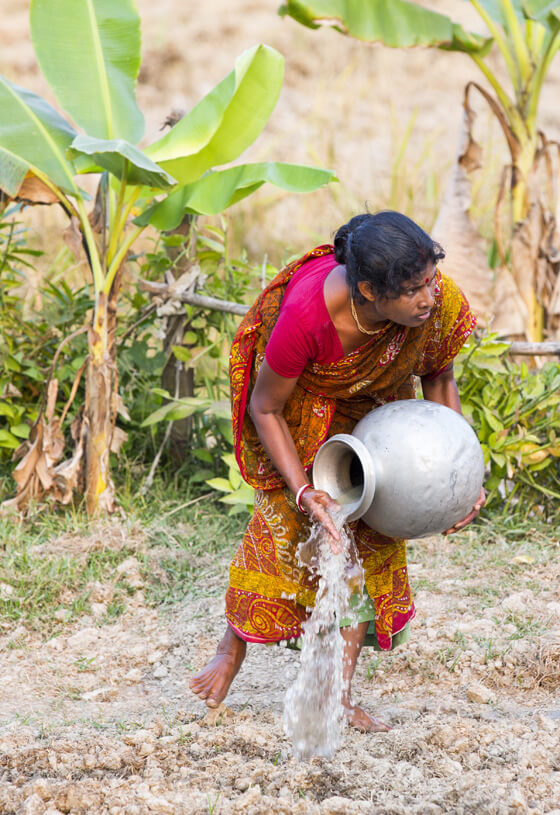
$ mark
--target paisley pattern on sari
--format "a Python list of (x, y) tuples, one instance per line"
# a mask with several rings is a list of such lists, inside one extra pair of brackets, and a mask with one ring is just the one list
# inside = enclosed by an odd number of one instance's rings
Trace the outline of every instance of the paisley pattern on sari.
[[(309, 536), (309, 520), (296, 509), (294, 498), (265, 452), (247, 410), (250, 395), (290, 277), (308, 260), (334, 252), (333, 247), (325, 244), (284, 268), (262, 293), (242, 321), (234, 339), (230, 359), (233, 428), (236, 456), (243, 478), (257, 490), (254, 513), (230, 569), (230, 584), (226, 594), (226, 618), (239, 637), (251, 642), (271, 642), (300, 636), (301, 626), (314, 602), (316, 584), (306, 569), (296, 564), (296, 546)], [(410, 329), (390, 322), (359, 348), (332, 364), (309, 363), (301, 374), (283, 412), (303, 467), (309, 469), (322, 442), (336, 433), (350, 433), (357, 422), (372, 409), (390, 401), (415, 397), (413, 376), (435, 377), (446, 368), (473, 330), (476, 320), (462, 292), (450, 279), (437, 272), (435, 300), (430, 318), (421, 326)], [(391, 639), (415, 614), (407, 573), (405, 541), (385, 537), (358, 521), (351, 524), (364, 571), (367, 591), (375, 606), (377, 639), (381, 648), (390, 649)]]

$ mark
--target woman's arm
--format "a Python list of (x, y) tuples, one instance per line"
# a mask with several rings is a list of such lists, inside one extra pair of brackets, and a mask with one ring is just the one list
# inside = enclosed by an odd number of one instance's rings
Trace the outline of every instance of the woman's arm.
[(459, 413), (462, 413), (459, 395), (457, 385), (454, 377), (453, 364), (452, 362), (434, 379), (421, 378), (421, 382), (424, 399), (436, 402), (452, 409)]
[[(436, 402), (452, 409), (459, 413), (462, 413), (458, 390), (453, 371), (453, 364), (452, 362), (434, 379), (421, 378), (424, 399)], [(486, 494), (484, 488), (482, 488), (479, 496), (474, 505), (473, 509), (465, 518), (458, 522), (443, 534), (449, 534), (458, 531), (470, 523), (479, 513), (486, 500)]]
[[(275, 467), (285, 481), (288, 487), (295, 495), (300, 488), (310, 482), (301, 462), (283, 414), (284, 407), (297, 382), (297, 378), (285, 378), (275, 373), (265, 360), (261, 365), (249, 404), (249, 412), (263, 446)], [(326, 509), (338, 509), (336, 502), (325, 492), (308, 488), (301, 497), (300, 503), (312, 517), (316, 518), (327, 530), (336, 542), (340, 537)], [(333, 546), (333, 551), (339, 551), (339, 547)]]

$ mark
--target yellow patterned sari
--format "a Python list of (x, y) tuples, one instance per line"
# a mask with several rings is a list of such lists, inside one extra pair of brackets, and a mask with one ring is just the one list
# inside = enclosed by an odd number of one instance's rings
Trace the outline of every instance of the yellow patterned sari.
[[(226, 616), (229, 624), (242, 639), (253, 642), (271, 642), (298, 637), (314, 600), (317, 582), (304, 567), (297, 565), (296, 548), (309, 534), (309, 519), (297, 510), (293, 496), (265, 452), (247, 410), (251, 392), (265, 354), (266, 345), (278, 317), (285, 290), (293, 274), (310, 259), (333, 253), (333, 246), (321, 246), (283, 269), (262, 293), (242, 321), (233, 342), (230, 359), (230, 374), (234, 438), (237, 460), (244, 479), (256, 489), (254, 513), (230, 568), (230, 581), (226, 596)], [(301, 374), (283, 412), (304, 468), (311, 468), (316, 453), (325, 439), (337, 433), (350, 433), (358, 420), (371, 410), (392, 400), (414, 398), (413, 375), (436, 377), (457, 354), (477, 322), (462, 293), (450, 279), (437, 272), (435, 302), (429, 319), (421, 327), (409, 328), (390, 322), (359, 348), (331, 365), (310, 362)], [(392, 636), (402, 631), (415, 612), (407, 574), (405, 541), (385, 537), (357, 521), (350, 524), (364, 569), (366, 590), (374, 605), (377, 642), (382, 649), (391, 649)]]

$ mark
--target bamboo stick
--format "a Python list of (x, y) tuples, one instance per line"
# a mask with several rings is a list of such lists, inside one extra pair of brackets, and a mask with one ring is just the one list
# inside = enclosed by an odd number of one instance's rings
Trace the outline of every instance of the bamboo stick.
[[(205, 308), (243, 316), (249, 311), (249, 306), (242, 304), (202, 295), (185, 292), (181, 296), (181, 301), (187, 303)], [(536, 342), (512, 341), (508, 350), (508, 354), (523, 355), (560, 355), (560, 342), (549, 341), (547, 342)]]
[(509, 354), (524, 355), (560, 355), (560, 342), (555, 342), (551, 341), (545, 342), (531, 342), (515, 341), (510, 344), (508, 351)]

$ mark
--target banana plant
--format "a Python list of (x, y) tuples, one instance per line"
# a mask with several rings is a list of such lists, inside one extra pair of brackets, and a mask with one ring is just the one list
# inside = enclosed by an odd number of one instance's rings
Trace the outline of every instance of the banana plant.
[[(551, 150), (558, 146), (549, 142), (538, 128), (538, 107), (544, 81), (551, 63), (560, 46), (560, 3), (553, 0), (469, 0), (489, 31), (485, 38), (466, 31), (446, 15), (431, 11), (415, 3), (402, 0), (288, 0), (279, 10), (312, 29), (328, 25), (341, 33), (369, 43), (379, 42), (391, 47), (424, 46), (465, 53), (471, 58), (492, 90), (473, 82), (466, 88), (465, 109), (470, 114), (469, 93), (472, 88), (481, 93), (501, 126), (512, 161), (504, 174), (497, 206), (496, 229), (499, 230), (499, 211), (509, 182), (511, 217), (509, 234), (505, 239), (497, 232), (496, 239), (502, 262), (506, 263), (506, 241), (510, 240), (511, 274), (524, 310), (525, 332), (530, 340), (541, 341), (546, 330), (550, 336), (558, 327), (557, 316), (560, 312), (560, 278), (558, 274), (558, 236), (555, 230), (554, 201), (545, 201), (545, 185), (537, 183), (543, 165), (550, 175)], [(509, 89), (502, 82), (494, 61), (486, 59), (491, 50), (498, 52), (509, 79)], [(469, 145), (474, 143), (469, 131)], [(472, 117), (468, 116), (470, 130)]]
[[(187, 214), (215, 214), (224, 210), (268, 182), (289, 191), (304, 192), (316, 189), (335, 178), (331, 170), (273, 162), (223, 167), (238, 158), (262, 131), (277, 101), (283, 82), (283, 58), (276, 50), (260, 44), (240, 55), (232, 71), (163, 136), (142, 149), (137, 145), (144, 137), (144, 118), (136, 99), (135, 87), (140, 65), (140, 19), (133, 0), (30, 0), (31, 35), (37, 61), (66, 118), (41, 97), (0, 76), (0, 198), (31, 203), (59, 203), (69, 217), (71, 232), (85, 250), (94, 289), (94, 308), (88, 330), (89, 352), (85, 368), (86, 398), (80, 427), (72, 427), (77, 446), (71, 459), (60, 462), (63, 446), (61, 428), (52, 413), (53, 382), (49, 383), (49, 406), (32, 429), (28, 445), (14, 475), (19, 486), (15, 502), (20, 509), (28, 499), (49, 491), (64, 502), (70, 500), (74, 486), (84, 480), (87, 512), (110, 511), (116, 502), (109, 464), (110, 445), (115, 443), (115, 416), (124, 407), (118, 397), (115, 358), (116, 310), (123, 265), (138, 238), (148, 227), (166, 231), (175, 228)], [(93, 206), (80, 186), (80, 174), (99, 173), (101, 179)]]

